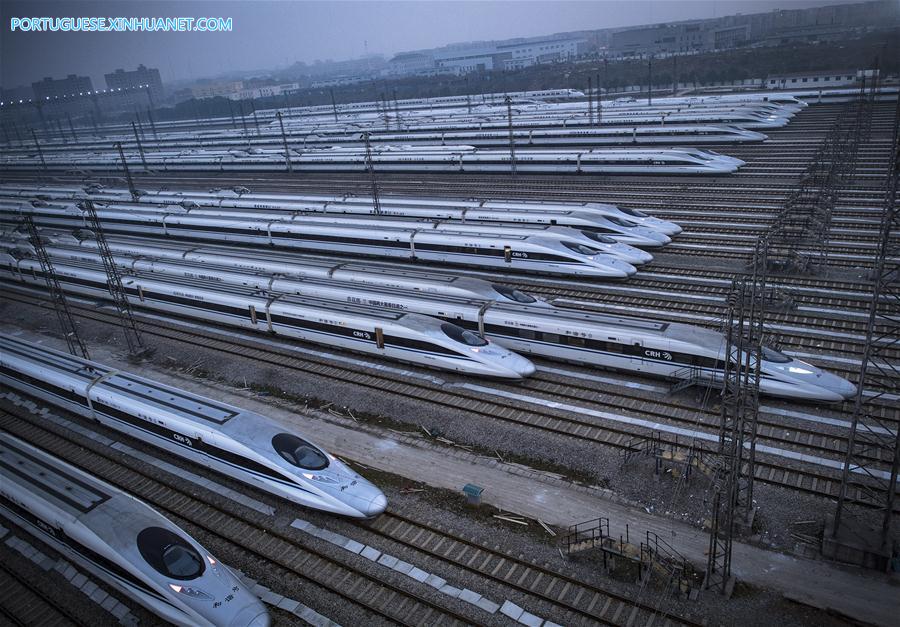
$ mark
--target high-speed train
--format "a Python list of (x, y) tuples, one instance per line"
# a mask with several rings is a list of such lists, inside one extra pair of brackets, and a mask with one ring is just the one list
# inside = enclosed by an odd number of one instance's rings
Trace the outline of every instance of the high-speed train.
[[(498, 199), (492, 200), (395, 196), (384, 196), (379, 199), (381, 215), (480, 222), (497, 221), (569, 226), (615, 237), (619, 233), (636, 225), (658, 231), (670, 237), (681, 232), (681, 227), (672, 222), (653, 217), (641, 211), (598, 202), (554, 202)], [(178, 204), (185, 208), (213, 206), (303, 212), (375, 214), (372, 197), (349, 194), (335, 195), (311, 195), (252, 193), (246, 188), (200, 190), (138, 190), (137, 200), (126, 189), (97, 186), (73, 187), (50, 186), (0, 185), (0, 197), (52, 200), (80, 200), (88, 197), (98, 201), (169, 205)]]
[[(513, 235), (485, 235), (411, 229), (370, 228), (292, 223), (280, 221), (227, 220), (155, 213), (106, 211), (98, 208), (97, 212), (106, 233), (174, 238), (314, 251), (332, 254), (350, 254), (444, 263), (454, 265), (485, 267), (497, 269), (594, 278), (627, 278), (637, 272), (633, 265), (586, 245), (535, 236)], [(22, 214), (30, 214), (38, 227), (72, 230), (89, 228), (85, 215), (78, 209), (58, 209), (17, 202), (0, 202), (0, 223), (16, 228)]]
[[(333, 214), (318, 212), (282, 212), (260, 209), (219, 208), (215, 207), (184, 208), (178, 205), (158, 205), (121, 203), (110, 203), (103, 207), (106, 211), (138, 211), (162, 215), (189, 216), (226, 220), (250, 220), (266, 222), (285, 222), (301, 225), (345, 226), (378, 229), (384, 228), (495, 236), (513, 235), (529, 237), (539, 237), (588, 246), (604, 254), (621, 259), (635, 266), (652, 261), (652, 255), (636, 247), (646, 248), (662, 246), (672, 241), (666, 234), (617, 218), (594, 218), (585, 215), (569, 214), (554, 214), (567, 218), (571, 222), (584, 222), (587, 226), (580, 228), (558, 225), (529, 223), (524, 220), (501, 221), (497, 220), (477, 220), (482, 215), (491, 216), (490, 212), (474, 212), (470, 221), (447, 220), (428, 218), (409, 218), (393, 215), (375, 215), (371, 212), (348, 215), (344, 212)], [(499, 217), (522, 218), (520, 214), (505, 212)], [(61, 208), (67, 205), (54, 203), (53, 208)]]
[[(545, 307), (552, 306), (535, 296), (511, 286), (475, 278), (415, 269), (404, 269), (376, 262), (363, 264), (338, 262), (314, 257), (300, 257), (295, 254), (245, 250), (238, 251), (224, 246), (194, 246), (182, 243), (158, 242), (140, 238), (122, 237), (107, 237), (107, 245), (116, 257), (190, 261), (198, 266), (220, 266), (242, 271), (260, 272), (296, 278), (330, 279), (379, 287), (396, 288), (429, 294), (524, 304)], [(41, 236), (47, 240), (45, 247), (49, 254), (68, 259), (87, 261), (96, 259), (99, 252), (94, 238), (80, 239), (64, 234), (49, 235), (42, 231)], [(0, 240), (0, 250), (18, 258), (24, 256), (37, 257), (33, 248), (25, 237), (11, 240)]]
[[(168, 623), (189, 627), (267, 627), (271, 621), (264, 606), (225, 565), (176, 525), (136, 498), (7, 433), (0, 431), (0, 513), (112, 588), (148, 609)], [(27, 387), (42, 390), (37, 396), (72, 394), (68, 389), (55, 388), (47, 380), (37, 379)], [(4, 372), (0, 372), (0, 379), (11, 378)]]
[[(386, 499), (381, 490), (353, 471), (343, 462), (311, 442), (299, 431), (286, 428), (261, 415), (96, 363), (0, 334), (0, 380), (8, 386), (41, 398), (233, 478), (303, 506), (352, 518), (370, 518), (380, 515), (386, 507)], [(278, 442), (293, 442), (295, 447), (285, 450)]]
[[(132, 149), (124, 154), (126, 161), (160, 172), (200, 171), (347, 172), (367, 172), (370, 164), (382, 172), (510, 172), (513, 164), (509, 150), (481, 149), (466, 145), (417, 147), (380, 145), (373, 148), (369, 157), (364, 149), (339, 147), (291, 152), (289, 165), (282, 150), (270, 149), (219, 150), (215, 149), (146, 151), (142, 155)], [(582, 150), (523, 149), (515, 153), (515, 168), (518, 173), (623, 174), (730, 174), (745, 164), (742, 160), (699, 149), (592, 149)], [(115, 149), (93, 152), (59, 152), (42, 156), (37, 153), (0, 155), (0, 167), (13, 171), (45, 169), (71, 171), (75, 162), (79, 171), (105, 170), (116, 171), (121, 168), (121, 160)]]
[[(456, 325), (420, 315), (365, 305), (348, 305), (333, 300), (307, 297), (297, 298), (286, 294), (192, 279), (168, 280), (147, 273), (132, 273), (122, 281), (133, 306), (180, 316), (223, 324), (284, 337), (461, 374), (518, 380), (528, 377), (535, 371), (531, 362)], [(103, 299), (109, 296), (106, 273), (94, 264), (70, 261), (53, 265), (58, 281), (65, 291)], [(14, 258), (3, 253), (0, 257), (0, 280), (40, 287), (46, 285), (43, 270), (36, 260)]]
[[(642, 125), (613, 127), (562, 129), (544, 129), (540, 128), (513, 130), (516, 147), (526, 148), (532, 147), (607, 146), (640, 145), (679, 146), (702, 144), (726, 144), (765, 141), (767, 136), (758, 132), (733, 126), (672, 124), (657, 126)], [(503, 148), (509, 146), (509, 132), (500, 129), (468, 130), (451, 131), (393, 131), (383, 130), (370, 132), (369, 140), (372, 144), (448, 146), (461, 144), (482, 148)], [(247, 148), (282, 149), (284, 139), (279, 132), (267, 131), (259, 135), (247, 136), (237, 132), (218, 131), (201, 133), (166, 135), (142, 141), (142, 148), (147, 149)], [(360, 132), (329, 133), (295, 130), (286, 137), (290, 145), (303, 148), (323, 145), (354, 146), (365, 140)], [(110, 140), (85, 138), (78, 141), (44, 142), (41, 148), (46, 153), (102, 150), (108, 146)], [(135, 138), (121, 137), (120, 142), (125, 148), (134, 149), (138, 146)], [(35, 150), (33, 146), (8, 147), (12, 153)]]
[[(280, 273), (243, 271), (230, 264), (218, 266), (171, 260), (159, 261), (142, 258), (117, 257), (117, 262), (130, 272), (161, 276), (173, 281), (201, 277), (207, 281), (315, 298), (325, 298), (350, 304), (364, 304), (396, 311), (408, 311), (443, 319), (520, 353), (592, 366), (639, 372), (676, 379), (688, 372), (709, 384), (721, 383), (726, 341), (721, 333), (692, 326), (557, 308), (537, 307), (521, 303), (499, 302), (478, 298), (463, 298), (340, 281), (305, 278), (301, 280), (283, 277)], [(759, 389), (765, 394), (814, 401), (840, 401), (853, 395), (856, 387), (843, 379), (772, 349), (764, 348)], [(56, 258), (85, 260), (100, 269), (101, 259), (95, 251), (86, 256), (81, 248), (59, 250), (51, 246), (49, 252)]]

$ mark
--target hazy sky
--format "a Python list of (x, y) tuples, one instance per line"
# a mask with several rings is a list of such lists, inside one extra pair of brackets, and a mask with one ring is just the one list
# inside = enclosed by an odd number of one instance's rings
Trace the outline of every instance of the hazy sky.
[[(96, 88), (104, 88), (103, 74), (118, 68), (132, 69), (140, 63), (160, 69), (163, 80), (202, 78), (228, 70), (272, 69), (300, 61), (355, 58), (367, 52), (389, 55), (397, 52), (473, 40), (496, 39), (717, 16), (854, 2), (850, 0), (612, 0), (425, 1), (300, 1), (254, 0), (114, 1), (0, 0), (0, 84), (7, 87), (30, 83), (45, 76), (60, 77), (73, 73), (90, 75)], [(233, 33), (114, 33), (10, 32), (10, 17), (77, 17), (114, 16), (181, 17), (233, 17)]]

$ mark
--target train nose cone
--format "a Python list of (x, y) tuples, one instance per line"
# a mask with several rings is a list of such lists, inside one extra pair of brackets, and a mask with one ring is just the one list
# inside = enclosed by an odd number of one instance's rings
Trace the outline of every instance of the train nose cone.
[(228, 623), (229, 627), (270, 627), (270, 618), (261, 602), (257, 602), (247, 606), (234, 615), (230, 622)]
[(379, 516), (386, 510), (387, 504), (387, 500), (385, 494), (379, 494), (371, 500), (362, 513), (368, 518), (373, 518)]
[(838, 378), (840, 382), (835, 390), (840, 394), (846, 399), (852, 399), (857, 395), (858, 391), (858, 387), (850, 382), (844, 379)]

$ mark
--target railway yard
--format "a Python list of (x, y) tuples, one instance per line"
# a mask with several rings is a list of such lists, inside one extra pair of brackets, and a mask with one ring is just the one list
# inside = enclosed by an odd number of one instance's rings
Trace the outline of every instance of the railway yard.
[[(864, 446), (862, 432), (895, 442), (900, 423), (896, 313), (873, 315), (873, 280), (891, 273), (882, 293), (896, 295), (898, 103), (896, 88), (805, 96), (775, 93), (602, 103), (575, 94), (475, 106), (457, 101), (254, 112), (254, 119), (159, 123), (141, 130), (119, 125), (6, 140), (0, 168), (0, 477), (25, 493), (0, 492), (0, 616), (12, 624), (184, 624), (623, 625), (892, 625), (898, 612), (897, 447)], [(77, 555), (81, 534), (48, 519), (77, 521), (119, 502), (121, 490), (169, 519), (183, 552), (147, 575), (129, 574), (103, 547)], [(887, 527), (873, 545), (848, 540), (834, 514), (846, 507)], [(200, 570), (165, 586), (195, 555)]]

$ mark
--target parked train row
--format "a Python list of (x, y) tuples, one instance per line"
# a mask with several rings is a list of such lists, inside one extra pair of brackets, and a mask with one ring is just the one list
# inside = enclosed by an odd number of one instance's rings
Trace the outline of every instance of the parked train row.
[[(319, 257), (250, 249), (237, 250), (227, 246), (196, 246), (186, 243), (171, 243), (137, 237), (107, 237), (108, 246), (115, 256), (166, 260), (189, 261), (200, 267), (210, 265), (257, 273), (276, 274), (289, 278), (306, 279), (329, 279), (372, 286), (403, 289), (414, 292), (541, 306), (550, 306), (537, 297), (507, 285), (475, 278), (417, 269), (398, 268), (394, 265), (379, 262), (351, 263)], [(58, 254), (63, 258), (87, 260), (84, 254), (96, 256), (98, 250), (96, 240), (91, 237), (80, 239), (65, 233), (51, 235), (47, 230), (41, 233), (47, 240), (46, 248), (50, 254)], [(0, 249), (16, 257), (36, 255), (33, 247), (21, 235), (0, 241)], [(16, 231), (7, 235), (16, 236)]]
[[(552, 174), (700, 174), (715, 175), (732, 173), (745, 164), (742, 160), (706, 150), (690, 149), (636, 149), (542, 150), (532, 149), (516, 151), (514, 164), (509, 150), (479, 149), (472, 146), (380, 146), (373, 147), (370, 158), (362, 148), (339, 147), (300, 151), (290, 150), (289, 163), (284, 151), (271, 149), (179, 150), (130, 151), (125, 153), (125, 160), (134, 167), (140, 164), (158, 172), (224, 171), (309, 172), (367, 172), (369, 163), (382, 172), (510, 172), (513, 166), (518, 173)], [(105, 170), (118, 171), (123, 167), (118, 152), (111, 148), (101, 152), (62, 152), (43, 155), (38, 152), (23, 154), (4, 154), (0, 159), (0, 167), (9, 171), (34, 171), (43, 169), (68, 172)]]
[[(672, 239), (661, 229), (657, 229), (652, 218), (646, 217), (647, 226), (621, 217), (595, 215), (574, 211), (555, 213), (536, 211), (462, 209), (399, 203), (383, 205), (380, 213), (376, 213), (372, 203), (351, 202), (347, 203), (310, 202), (307, 209), (285, 208), (272, 201), (258, 202), (258, 209), (215, 204), (207, 207), (191, 200), (176, 204), (165, 202), (132, 202), (129, 195), (127, 202), (94, 199), (94, 206), (107, 211), (115, 211), (204, 218), (252, 220), (266, 222), (279, 221), (297, 224), (404, 229), (489, 235), (516, 235), (548, 237), (583, 244), (632, 263), (642, 264), (653, 259), (649, 254), (634, 247), (655, 248), (668, 244)], [(37, 200), (31, 205), (46, 209), (78, 211), (84, 209), (84, 202), (59, 199), (49, 201)], [(666, 231), (670, 230), (667, 223), (661, 221)], [(151, 200), (152, 196), (143, 196), (145, 201)], [(262, 208), (265, 204), (274, 208)]]
[[(472, 346), (478, 338), (484, 351), (490, 340), (518, 353), (588, 365), (637, 372), (677, 379), (687, 369), (693, 369), (691, 375), (713, 383), (721, 380), (721, 366), (725, 350), (723, 334), (687, 325), (629, 318), (522, 303), (522, 298), (499, 300), (455, 297), (422, 289), (400, 289), (366, 281), (284, 277), (282, 273), (247, 271), (243, 255), (215, 254), (216, 264), (153, 259), (153, 244), (141, 248), (152, 256), (144, 259), (117, 254), (117, 262), (127, 273), (125, 283), (141, 295), (138, 305), (143, 307), (147, 299), (143, 285), (152, 285), (159, 290), (156, 280), (190, 285), (203, 293), (203, 301), (214, 300), (203, 285), (222, 291), (222, 286), (249, 287), (264, 295), (291, 295), (302, 302), (328, 300), (347, 307), (368, 306), (389, 311), (420, 314), (457, 327)], [(807, 400), (840, 401), (856, 392), (849, 382), (766, 347), (763, 354), (760, 388), (763, 393)], [(67, 282), (74, 273), (83, 285), (85, 280), (103, 281), (101, 257), (88, 246), (50, 246), (49, 251), (59, 262), (60, 281)], [(39, 266), (33, 259), (7, 260), (8, 274), (26, 282), (35, 282), (34, 273)], [(243, 324), (256, 323), (252, 306), (243, 306)]]
[[(151, 236), (243, 245), (270, 246), (274, 248), (441, 263), (456, 266), (472, 266), (499, 270), (598, 278), (626, 278), (636, 272), (635, 266), (592, 245), (579, 243), (552, 233), (538, 235), (495, 233), (470, 232), (411, 228), (387, 228), (379, 221), (377, 229), (364, 225), (347, 225), (311, 222), (296, 215), (292, 220), (269, 221), (128, 210), (122, 211), (97, 208), (97, 215), (102, 220), (104, 231), (111, 234)], [(23, 215), (30, 215), (37, 226), (70, 230), (90, 228), (86, 215), (77, 207), (57, 208), (14, 202), (0, 202), (0, 223), (15, 227)]]
[[(694, 144), (727, 144), (765, 141), (767, 136), (759, 132), (726, 125), (695, 125), (673, 124), (658, 126), (593, 127), (566, 129), (515, 129), (513, 133), (515, 145), (522, 148), (543, 147), (645, 145), (680, 146)], [(285, 139), (291, 147), (302, 150), (307, 147), (359, 145), (364, 139), (362, 132), (353, 129), (337, 132), (310, 131), (291, 129), (283, 138), (279, 130), (267, 129), (257, 134), (245, 134), (233, 131), (225, 131), (167, 134), (141, 139), (141, 147), (146, 150), (171, 149), (237, 148), (282, 149)], [(497, 130), (425, 131), (407, 131), (373, 130), (368, 137), (372, 144), (428, 146), (468, 145), (480, 148), (503, 148), (509, 146), (509, 131)], [(137, 141), (133, 135), (98, 139), (88, 137), (77, 141), (59, 141), (42, 143), (42, 150), (48, 153), (104, 150), (115, 140), (131, 151), (137, 148)], [(9, 146), (8, 150), (14, 154), (34, 150), (34, 145), (24, 144), (20, 146)]]
[[(380, 215), (480, 223), (503, 222), (572, 227), (606, 236), (621, 242), (619, 235), (635, 240), (638, 234), (648, 235), (637, 228), (656, 231), (670, 237), (683, 231), (678, 224), (651, 216), (641, 211), (598, 202), (553, 202), (503, 199), (487, 200), (399, 196), (381, 196), (379, 200)], [(100, 201), (137, 202), (144, 204), (170, 205), (177, 204), (188, 210), (196, 206), (271, 210), (294, 212), (374, 215), (375, 211), (372, 196), (348, 195), (253, 193), (247, 188), (200, 190), (138, 190), (137, 200), (125, 188), (108, 188), (98, 185), (76, 187), (12, 184), (0, 184), (0, 197), (34, 200), (79, 200), (90, 198)], [(647, 237), (648, 241), (637, 244), (652, 246), (666, 241), (656, 237)]]
[[(206, 281), (199, 279), (166, 279), (151, 274), (135, 273), (124, 281), (126, 291), (136, 307), (255, 331), (447, 371), (492, 378), (521, 379), (531, 375), (535, 368), (530, 361), (459, 326), (417, 314), (365, 305), (347, 304), (327, 299), (295, 297), (291, 295)], [(61, 287), (69, 292), (101, 299), (109, 297), (106, 274), (101, 266), (71, 261), (53, 266)], [(17, 260), (5, 256), (0, 262), (3, 281), (45, 287), (45, 275), (39, 263), (32, 259)]]

